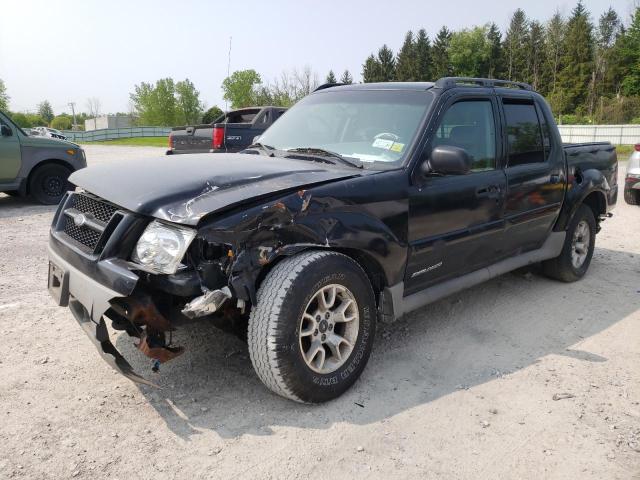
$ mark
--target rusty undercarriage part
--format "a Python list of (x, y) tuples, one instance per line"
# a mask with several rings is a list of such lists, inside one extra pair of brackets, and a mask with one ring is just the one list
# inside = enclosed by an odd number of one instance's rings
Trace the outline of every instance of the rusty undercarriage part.
[(200, 317), (212, 314), (219, 310), (222, 305), (232, 296), (230, 289), (226, 286), (221, 289), (208, 291), (203, 295), (194, 299), (186, 305), (182, 310), (183, 314), (190, 318)]
[(134, 344), (138, 350), (153, 360), (153, 371), (158, 371), (160, 365), (184, 353), (184, 347), (173, 347), (166, 343), (166, 333), (174, 330), (170, 322), (160, 311), (149, 295), (139, 293), (133, 296), (121, 298), (111, 303), (111, 307), (115, 313), (127, 320), (130, 324), (126, 329), (129, 334), (140, 339), (138, 343)]
[(184, 347), (171, 347), (166, 345), (165, 335), (164, 332), (148, 335), (147, 332), (143, 332), (139, 342), (136, 346), (142, 353), (154, 361), (153, 368), (152, 366), (153, 371), (158, 371), (159, 365), (175, 358), (183, 353), (184, 353)]

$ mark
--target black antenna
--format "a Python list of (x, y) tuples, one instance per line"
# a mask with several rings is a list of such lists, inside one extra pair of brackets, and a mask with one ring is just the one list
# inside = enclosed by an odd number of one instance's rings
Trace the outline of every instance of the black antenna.
[[(226, 131), (227, 133), (228, 113), (228, 99), (225, 98), (225, 111), (224, 134), (223, 142), (226, 153), (228, 150), (226, 143), (227, 139)], [(232, 41), (232, 36), (230, 36), (229, 41), (228, 62), (227, 75), (228, 79), (230, 75), (231, 53)]]

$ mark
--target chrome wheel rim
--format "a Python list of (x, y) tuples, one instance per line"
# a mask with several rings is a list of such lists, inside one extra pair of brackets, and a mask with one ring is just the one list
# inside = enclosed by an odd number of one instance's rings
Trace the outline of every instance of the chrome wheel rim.
[(577, 225), (573, 235), (571, 257), (573, 268), (579, 269), (585, 262), (589, 250), (590, 240), (590, 228), (588, 224), (585, 220), (581, 220)]
[(352, 352), (357, 339), (359, 328), (359, 312), (357, 303), (353, 294), (344, 286), (337, 284), (330, 284), (317, 290), (307, 305), (300, 321), (299, 336), (299, 345), (302, 356), (308, 367), (316, 373), (327, 374), (334, 372), (346, 363)]

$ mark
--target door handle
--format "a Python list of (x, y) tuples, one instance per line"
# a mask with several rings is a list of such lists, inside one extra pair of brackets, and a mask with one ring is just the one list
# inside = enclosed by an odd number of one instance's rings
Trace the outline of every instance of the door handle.
[(560, 182), (560, 175), (558, 174), (552, 174), (550, 177), (550, 183), (552, 184), (556, 184)]
[(501, 191), (500, 185), (488, 185), (490, 186), (478, 188), (476, 191), (476, 198), (482, 198), (486, 197), (489, 198), (499, 198)]

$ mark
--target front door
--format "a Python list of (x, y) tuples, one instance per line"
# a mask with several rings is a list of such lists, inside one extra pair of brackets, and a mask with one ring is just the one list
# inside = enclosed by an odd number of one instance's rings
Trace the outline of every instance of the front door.
[(448, 105), (441, 117), (438, 128), (427, 146), (427, 151), (438, 145), (451, 145), (464, 148), (473, 160), (471, 172), (465, 175), (430, 176), (419, 185), (411, 186), (409, 197), (409, 238), (410, 250), (405, 279), (405, 294), (411, 294), (435, 283), (476, 270), (495, 261), (504, 225), (502, 212), (507, 180), (499, 162), (501, 147), (497, 141), (498, 123), (497, 103), (492, 95), (464, 98)]
[(7, 183), (15, 180), (18, 174), (21, 164), (21, 148), (18, 136), (17, 129), (5, 122), (0, 117), (0, 125), (5, 125), (11, 130), (12, 134), (5, 136), (0, 134), (0, 183)]

